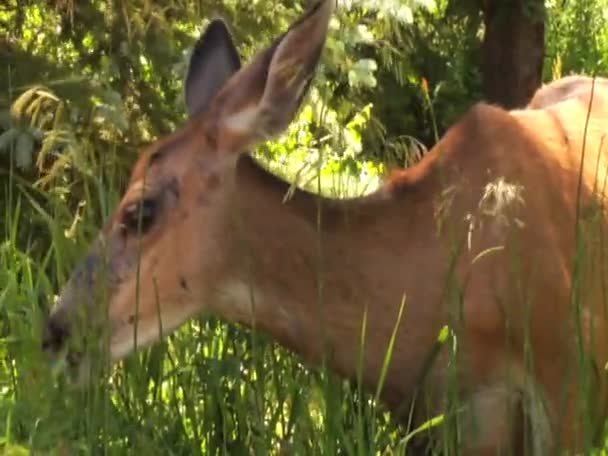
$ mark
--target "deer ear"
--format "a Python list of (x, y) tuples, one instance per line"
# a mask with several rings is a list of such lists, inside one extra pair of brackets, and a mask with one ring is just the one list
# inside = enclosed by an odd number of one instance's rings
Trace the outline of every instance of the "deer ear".
[(185, 100), (190, 117), (206, 109), (211, 101), (224, 85), (228, 79), (234, 75), (241, 67), (240, 59), (226, 24), (221, 19), (215, 19), (208, 26), (195, 45), (190, 61), (187, 76), (185, 82)]
[(243, 146), (263, 140), (282, 132), (291, 122), (300, 106), (314, 73), (326, 40), (328, 26), (335, 0), (321, 0), (293, 25), (285, 34), (275, 41), (273, 45), (260, 54), (234, 78), (219, 98), (223, 106), (220, 116), (221, 126), (243, 138)]

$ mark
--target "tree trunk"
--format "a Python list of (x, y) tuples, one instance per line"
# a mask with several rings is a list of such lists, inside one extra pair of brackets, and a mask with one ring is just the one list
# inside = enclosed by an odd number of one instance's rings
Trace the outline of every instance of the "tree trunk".
[(497, 104), (508, 109), (524, 107), (541, 84), (544, 55), (544, 25), (545, 13), (544, 0), (483, 0), (483, 11), (485, 31), (481, 52), (482, 61), (481, 66), (484, 93), (486, 101)]

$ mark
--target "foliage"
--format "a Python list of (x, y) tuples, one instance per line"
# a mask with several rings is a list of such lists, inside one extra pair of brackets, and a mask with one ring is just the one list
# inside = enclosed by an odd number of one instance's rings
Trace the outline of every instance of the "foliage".
[(608, 1), (604, 0), (589, 2), (582, 1), (566, 2), (567, 8), (563, 7), (564, 1), (553, 0), (547, 2), (550, 9), (548, 25), (553, 39), (548, 42), (547, 51), (548, 60), (544, 70), (548, 78), (564, 75), (584, 69), (588, 74), (605, 76), (608, 72), (608, 29), (606, 25), (608, 21)]
[[(0, 5), (0, 226), (4, 233), (0, 249), (0, 443), (7, 454), (51, 453), (56, 454), (124, 454), (141, 451), (153, 454), (224, 454), (292, 452), (330, 454), (405, 453), (408, 432), (397, 426), (359, 388), (345, 385), (326, 372), (308, 371), (293, 356), (256, 334), (212, 320), (193, 321), (173, 337), (123, 363), (86, 391), (70, 391), (61, 375), (53, 377), (39, 350), (42, 319), (85, 245), (113, 209), (139, 151), (151, 141), (175, 129), (184, 119), (182, 85), (189, 49), (210, 18), (217, 14), (227, 19), (244, 60), (283, 30), (304, 9), (304, 2), (189, 0), (120, 1), (116, 0), (6, 0)], [(473, 103), (480, 98), (478, 60), (481, 21), (472, 9), (466, 15), (454, 15), (447, 0), (340, 0), (320, 71), (304, 109), (284, 136), (259, 148), (255, 154), (272, 169), (313, 190), (342, 195), (372, 191), (387, 166), (409, 164)], [(549, 0), (546, 78), (575, 71), (608, 75), (607, 0)], [(320, 170), (323, 180), (319, 190), (315, 177)]]

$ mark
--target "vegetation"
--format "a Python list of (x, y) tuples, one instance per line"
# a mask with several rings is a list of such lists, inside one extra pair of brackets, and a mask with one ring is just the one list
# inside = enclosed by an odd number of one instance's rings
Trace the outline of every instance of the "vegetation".
[[(173, 336), (105, 372), (85, 390), (72, 389), (59, 369), (49, 365), (40, 351), (41, 326), (47, 311), (87, 243), (91, 240), (120, 197), (133, 162), (144, 145), (174, 130), (185, 119), (182, 86), (190, 48), (211, 17), (221, 14), (230, 25), (244, 60), (279, 33), (307, 6), (302, 1), (174, 0), (128, 1), (111, 0), (6, 0), (0, 4), (0, 226), (4, 236), (0, 239), (0, 447), (7, 454), (345, 454), (405, 454), (415, 430), (397, 426), (372, 397), (323, 370), (307, 370), (296, 358), (261, 335), (210, 318), (193, 320)], [(315, 191), (343, 195), (371, 191), (387, 168), (412, 164), (471, 104), (483, 97), (480, 45), (484, 29), (478, 2), (462, 0), (340, 0), (321, 68), (304, 109), (286, 135), (254, 152), (271, 170)], [(574, 72), (608, 75), (608, 0), (545, 0), (545, 41), (544, 80)], [(441, 417), (427, 426), (441, 425)]]

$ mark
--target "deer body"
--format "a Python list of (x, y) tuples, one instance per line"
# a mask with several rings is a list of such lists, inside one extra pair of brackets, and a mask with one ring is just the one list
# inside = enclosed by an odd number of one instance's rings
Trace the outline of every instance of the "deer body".
[[(463, 400), (464, 410), (459, 419), (461, 451), (470, 454), (489, 454), (510, 449), (516, 454), (546, 454), (559, 446), (580, 450), (587, 440), (581, 417), (586, 412), (598, 430), (605, 417), (607, 393), (604, 367), (608, 361), (603, 229), (607, 226), (603, 205), (607, 161), (602, 141), (608, 125), (608, 81), (571, 77), (540, 89), (527, 109), (509, 112), (482, 103), (472, 108), (416, 166), (395, 172), (375, 194), (348, 200), (330, 200), (299, 190), (285, 200), (289, 184), (268, 173), (243, 152), (248, 147), (283, 130), (291, 120), (309, 83), (325, 39), (332, 1), (323, 0), (247, 67), (242, 68), (224, 25), (214, 21), (196, 46), (185, 88), (191, 119), (184, 128), (148, 148), (134, 168), (127, 193), (88, 256), (64, 290), (49, 323), (44, 347), (57, 352), (76, 324), (75, 310), (90, 300), (91, 289), (102, 286), (109, 290), (110, 352), (115, 361), (171, 332), (192, 315), (205, 311), (264, 331), (314, 365), (324, 360), (340, 375), (355, 380), (360, 359), (364, 386), (375, 390), (393, 331), (397, 333), (382, 398), (397, 414), (407, 418), (411, 402), (419, 421), (444, 411), (452, 386)], [(436, 342), (445, 324), (455, 337), (444, 344)], [(101, 324), (98, 314), (88, 324)], [(583, 384), (592, 397), (583, 397)], [(103, 279), (101, 265), (110, 273)]]
[[(564, 137), (561, 129), (549, 128), (541, 138), (529, 125), (539, 127), (545, 120), (546, 112), (523, 111), (510, 113), (482, 104), (473, 108), (417, 166), (395, 174), (377, 194), (351, 201), (324, 201), (320, 204), (322, 230), (318, 230), (316, 197), (299, 191), (287, 204), (282, 202), (289, 185), (270, 175), (244, 155), (237, 166), (235, 209), (246, 221), (247, 231), (234, 230), (234, 236), (249, 247), (255, 274), (242, 273), (242, 283), (251, 282), (257, 316), (243, 315), (228, 317), (249, 325), (256, 325), (311, 361), (318, 362), (322, 355), (322, 328), (317, 313), (319, 280), (323, 282), (322, 302), (332, 367), (347, 377), (355, 378), (361, 341), (361, 324), (365, 312), (367, 320), (363, 376), (369, 388), (375, 387), (404, 294), (406, 299), (405, 316), (400, 324), (384, 398), (390, 404), (403, 410), (403, 401), (415, 392), (442, 326), (456, 317), (450, 314), (462, 309), (460, 342), (464, 364), (464, 383), (474, 389), (499, 385), (511, 369), (513, 390), (530, 388), (524, 356), (535, 359), (536, 387), (546, 388), (559, 399), (576, 395), (578, 382), (565, 391), (563, 377), (576, 368), (576, 333), (571, 302), (572, 270), (574, 264), (578, 162), (575, 148), (583, 141), (578, 135)], [(488, 215), (472, 232), (470, 243), (455, 260), (454, 272), (450, 272), (450, 246), (461, 242), (473, 223), (467, 215), (479, 216), (486, 186), (500, 176), (526, 189), (521, 207), (518, 201), (506, 201), (503, 211), (517, 210), (510, 220), (500, 221), (500, 214)], [(590, 285), (583, 307), (583, 326), (594, 325), (583, 336), (587, 345), (593, 336), (594, 365), (603, 366), (607, 361), (602, 281), (586, 272)], [(444, 230), (454, 232), (438, 234), (437, 214), (443, 189), (453, 187), (461, 193), (452, 199)], [(448, 356), (439, 353), (428, 376), (429, 388), (443, 392)], [(574, 115), (571, 131), (583, 131), (587, 99), (577, 99), (563, 111)], [(463, 285), (461, 309), (444, 296), (450, 275)], [(602, 180), (602, 173), (584, 186), (584, 194)], [(237, 271), (241, 262), (237, 253), (230, 270)], [(319, 248), (323, 266), (321, 279), (317, 267)], [(588, 152), (587, 161), (597, 163), (597, 153)], [(596, 414), (604, 414), (604, 404), (598, 400)], [(505, 321), (508, 317), (512, 329), (508, 340)], [(534, 347), (530, 353), (523, 352), (526, 341)], [(598, 397), (606, 393), (601, 377)], [(483, 170), (477, 174), (462, 171), (472, 169)]]

